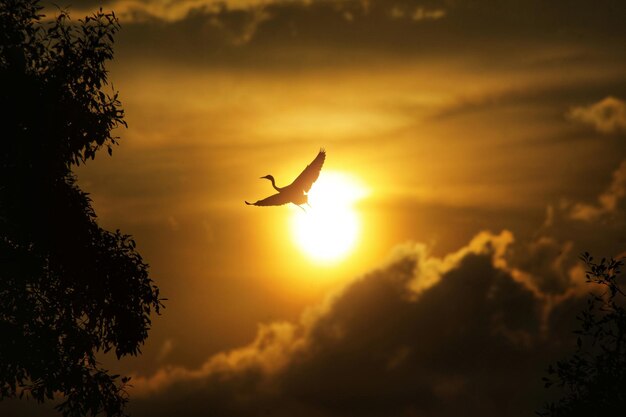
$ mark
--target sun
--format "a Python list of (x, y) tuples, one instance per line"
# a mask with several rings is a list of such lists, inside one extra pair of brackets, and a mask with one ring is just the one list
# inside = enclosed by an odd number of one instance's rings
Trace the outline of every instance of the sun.
[(314, 261), (325, 263), (335, 262), (346, 257), (355, 248), (361, 228), (359, 213), (354, 208), (355, 203), (367, 194), (366, 189), (350, 176), (337, 172), (330, 171), (322, 173), (309, 192), (309, 202), (311, 207), (305, 206), (306, 212), (296, 207), (292, 219), (292, 232), (294, 241), (303, 252)]

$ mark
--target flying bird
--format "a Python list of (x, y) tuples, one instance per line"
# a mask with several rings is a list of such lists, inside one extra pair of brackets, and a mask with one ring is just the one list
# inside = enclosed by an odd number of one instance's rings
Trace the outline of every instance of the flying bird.
[(273, 175), (267, 175), (260, 178), (270, 180), (274, 188), (278, 193), (252, 203), (245, 201), (246, 205), (265, 206), (277, 206), (292, 203), (302, 208), (302, 204), (308, 204), (308, 192), (313, 184), (318, 178), (323, 164), (325, 160), (326, 154), (325, 149), (321, 149), (315, 158), (292, 183), (284, 187), (277, 187)]

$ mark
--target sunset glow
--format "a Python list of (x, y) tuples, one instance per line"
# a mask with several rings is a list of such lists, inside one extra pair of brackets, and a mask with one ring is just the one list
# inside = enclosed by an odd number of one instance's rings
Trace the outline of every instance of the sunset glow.
[(361, 229), (361, 222), (359, 214), (353, 205), (366, 195), (366, 189), (355, 180), (343, 174), (335, 172), (322, 173), (309, 192), (309, 199), (310, 207), (305, 206), (306, 211), (294, 209), (292, 220), (292, 236), (299, 248), (313, 260), (320, 262), (336, 262), (348, 255), (355, 248)]

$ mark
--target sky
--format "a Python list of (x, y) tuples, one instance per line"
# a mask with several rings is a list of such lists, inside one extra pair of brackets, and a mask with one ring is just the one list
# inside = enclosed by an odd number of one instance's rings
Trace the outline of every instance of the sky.
[[(119, 91), (129, 128), (116, 131), (121, 140), (110, 158), (103, 153), (76, 171), (81, 188), (90, 194), (101, 226), (131, 234), (167, 302), (162, 316), (156, 318), (141, 356), (118, 361), (101, 358), (109, 369), (133, 376), (129, 409), (133, 416), (276, 416), (327, 417), (360, 416), (531, 416), (553, 393), (540, 382), (547, 365), (573, 351), (572, 331), (588, 290), (578, 255), (585, 250), (600, 258), (626, 254), (626, 24), (626, 9), (617, 1), (343, 0), (92, 0), (61, 3), (75, 20), (100, 8), (114, 11), (123, 25), (114, 42), (115, 58), (109, 64), (111, 87)], [(297, 222), (310, 222), (316, 208), (246, 206), (243, 200), (256, 201), (274, 192), (262, 175), (273, 174), (279, 185), (287, 185), (322, 149), (328, 153), (318, 183), (344, 185), (331, 200), (345, 200), (346, 219), (333, 210), (298, 237)], [(353, 240), (335, 260), (321, 260), (307, 249), (307, 235), (321, 230), (324, 248), (342, 239), (346, 224), (353, 224)], [(3, 415), (41, 415), (50, 409), (26, 402), (5, 402)]]

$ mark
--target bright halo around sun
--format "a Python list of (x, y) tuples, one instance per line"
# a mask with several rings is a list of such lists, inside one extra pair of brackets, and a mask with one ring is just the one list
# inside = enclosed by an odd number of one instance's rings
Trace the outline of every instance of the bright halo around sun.
[(322, 172), (308, 194), (310, 207), (304, 204), (305, 211), (296, 207), (292, 219), (292, 229), (293, 237), (300, 249), (312, 259), (319, 262), (328, 263), (335, 262), (347, 256), (356, 245), (359, 235), (361, 225), (359, 216), (354, 207), (355, 203), (367, 195), (367, 190), (354, 179), (346, 175), (336, 172)]

